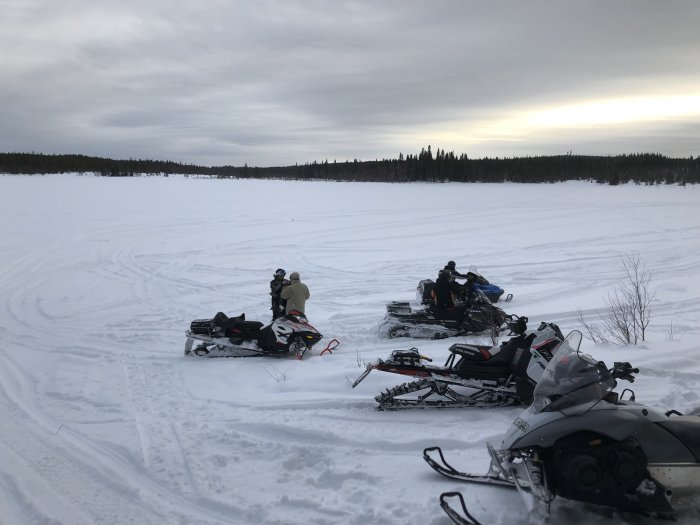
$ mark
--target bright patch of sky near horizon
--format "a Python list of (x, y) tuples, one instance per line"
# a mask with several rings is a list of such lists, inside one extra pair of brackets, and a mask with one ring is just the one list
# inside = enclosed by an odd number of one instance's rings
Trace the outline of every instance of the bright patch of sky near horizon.
[(692, 121), (700, 116), (700, 95), (673, 95), (669, 96), (642, 96), (574, 102), (566, 104), (525, 109), (515, 109), (500, 119), (485, 121), (478, 125), (460, 123), (454, 126), (465, 130), (444, 133), (442, 137), (447, 143), (458, 138), (467, 142), (480, 142), (485, 143), (496, 140), (527, 140), (528, 136), (546, 133), (551, 130), (560, 131), (575, 128), (611, 128), (630, 124), (643, 125), (653, 125), (654, 123)]
[(700, 113), (700, 95), (673, 95), (672, 96), (642, 97), (634, 97), (622, 99), (598, 100), (549, 109), (541, 109), (526, 117), (525, 122), (536, 127), (561, 127), (602, 125), (633, 122), (646, 122), (661, 119), (679, 119), (696, 118)]

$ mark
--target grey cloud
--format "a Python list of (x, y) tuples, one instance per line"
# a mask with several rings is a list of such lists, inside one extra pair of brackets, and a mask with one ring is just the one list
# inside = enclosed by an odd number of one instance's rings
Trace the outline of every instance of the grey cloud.
[[(173, 160), (209, 164), (273, 165), (315, 160), (390, 157), (420, 146), (405, 142), (406, 132), (463, 122), (465, 126), (520, 109), (645, 91), (676, 94), (675, 82), (683, 80), (687, 89), (700, 86), (700, 74), (693, 71), (700, 44), (695, 26), (700, 14), (700, 5), (693, 1), (672, 2), (591, 0), (580, 2), (463, 1), (247, 2), (90, 2), (79, 0), (63, 2), (11, 1), (0, 24), (0, 65), (4, 74), (0, 88), (1, 150), (87, 153), (114, 157), (163, 156)], [(501, 148), (504, 155), (514, 150), (512, 143), (434, 145), (476, 156)], [(550, 142), (527, 139), (516, 147), (528, 154), (542, 154), (560, 143), (555, 135)], [(651, 131), (643, 145), (671, 148), (662, 134)], [(587, 134), (575, 129), (565, 134), (572, 142), (589, 143)], [(607, 143), (635, 146), (622, 131)], [(676, 140), (678, 144), (693, 145), (693, 139)]]

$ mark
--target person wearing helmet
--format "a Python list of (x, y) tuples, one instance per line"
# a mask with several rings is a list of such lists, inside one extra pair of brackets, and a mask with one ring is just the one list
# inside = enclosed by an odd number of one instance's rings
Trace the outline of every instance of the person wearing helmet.
[(279, 267), (274, 274), (273, 279), (270, 283), (271, 307), (273, 317), (273, 321), (277, 318), (284, 314), (286, 305), (286, 300), (281, 298), (281, 293), (284, 287), (288, 285), (289, 281), (285, 279), (286, 271)]
[(460, 277), (463, 278), (467, 276), (463, 274), (462, 274), (456, 270), (456, 265), (455, 261), (450, 260), (446, 265), (443, 270), (449, 272), (450, 275), (454, 278)]

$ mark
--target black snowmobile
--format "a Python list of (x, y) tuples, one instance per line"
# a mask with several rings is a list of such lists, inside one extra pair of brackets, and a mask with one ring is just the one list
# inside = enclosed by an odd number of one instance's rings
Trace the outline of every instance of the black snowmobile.
[[(618, 380), (634, 381), (634, 375), (640, 371), (625, 362), (618, 362), (610, 369), (603, 363), (579, 352), (581, 333), (575, 330), (568, 336), (547, 366), (534, 392), (534, 403), (518, 417), (508, 431), (499, 450), (488, 445), (491, 461), (489, 472), (482, 476), (460, 472), (447, 463), (439, 447), (425, 449), (424, 458), (434, 470), (453, 479), (518, 489), (530, 511), (539, 503), (548, 511), (551, 503), (557, 495), (569, 499), (613, 507), (620, 510), (671, 519), (675, 516), (671, 498), (689, 496), (695, 500), (700, 494), (700, 416), (684, 416), (675, 410), (663, 412), (635, 402), (635, 393), (626, 388), (621, 394), (614, 391)], [(479, 523), (468, 512), (460, 493), (445, 493), (440, 498), (441, 506), (455, 523), (462, 525)], [(450, 506), (448, 500), (455, 497), (461, 502), (461, 513)]]
[(440, 310), (431, 303), (418, 309), (413, 309), (410, 302), (393, 301), (386, 306), (387, 312), (384, 320), (379, 328), (379, 334), (390, 338), (403, 337), (438, 339), (473, 333), (480, 333), (492, 330), (499, 330), (508, 317), (502, 309), (492, 304), (490, 300), (479, 290), (473, 290), (472, 299), (467, 305), (458, 302), (457, 309), (464, 305), (464, 313), (460, 318), (456, 318), (448, 312)]
[(564, 338), (556, 324), (542, 322), (535, 331), (527, 331), (527, 318), (513, 315), (506, 323), (510, 329), (511, 338), (496, 346), (461, 344), (455, 344), (449, 347), (450, 354), (443, 367), (423, 363), (432, 359), (420, 354), (416, 348), (394, 351), (388, 359), (369, 364), (364, 372), (353, 384), (353, 389), (373, 370), (377, 370), (421, 378), (392, 388), (375, 397), (379, 409), (392, 409), (434, 407), (487, 407), (502, 406), (531, 402), (534, 388), (548, 362)]
[[(294, 354), (299, 359), (323, 337), (310, 323), (303, 313), (292, 312), (276, 319), (267, 326), (258, 321), (245, 321), (245, 314), (235, 317), (229, 317), (220, 311), (212, 319), (198, 319), (191, 322), (190, 329), (186, 333), (185, 355), (212, 357), (245, 357), (261, 355), (280, 356)], [(200, 343), (193, 348), (195, 341)]]

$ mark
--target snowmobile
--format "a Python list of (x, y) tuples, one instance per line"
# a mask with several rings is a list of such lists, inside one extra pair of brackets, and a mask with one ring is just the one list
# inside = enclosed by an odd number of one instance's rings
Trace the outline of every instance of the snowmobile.
[[(581, 332), (575, 331), (569, 334), (545, 369), (535, 389), (533, 404), (517, 418), (507, 432), (500, 450), (488, 445), (491, 461), (489, 472), (483, 476), (460, 472), (446, 462), (439, 446), (425, 449), (424, 458), (436, 471), (453, 479), (509, 487), (519, 490), (530, 510), (538, 503), (548, 511), (555, 496), (612, 507), (625, 511), (670, 519), (674, 519), (673, 496), (700, 496), (700, 417), (696, 415), (685, 416), (674, 410), (663, 412), (636, 402), (634, 392), (628, 389), (616, 393), (617, 380), (633, 381), (638, 370), (626, 362), (616, 362), (612, 368), (580, 352)], [(462, 525), (478, 523), (469, 515), (460, 493), (446, 493), (441, 496), (441, 505), (454, 522)], [(447, 499), (457, 495), (462, 506), (462, 513), (450, 506)]]
[(512, 337), (496, 346), (464, 344), (454, 344), (448, 348), (450, 353), (443, 367), (423, 363), (433, 360), (423, 355), (415, 348), (393, 351), (388, 359), (369, 364), (364, 372), (353, 384), (354, 389), (373, 369), (421, 378), (387, 390), (375, 397), (379, 409), (394, 409), (418, 407), (496, 407), (531, 402), (535, 386), (547, 364), (564, 337), (556, 324), (542, 322), (536, 330), (527, 332), (527, 318), (512, 315), (507, 322)]
[[(491, 283), (474, 269), (470, 267), (470, 271), (462, 278), (468, 278), (473, 277), (474, 281), (473, 287), (480, 291), (493, 303), (498, 302), (501, 297), (505, 292), (503, 288)], [(432, 299), (431, 293), (435, 283), (431, 278), (419, 281), (417, 288), (417, 299), (422, 304), (432, 304)], [(510, 293), (505, 296), (504, 302), (510, 302), (514, 294)], [(463, 277), (457, 277), (458, 280)]]
[[(467, 334), (501, 329), (508, 316), (503, 310), (496, 306), (479, 290), (475, 290), (472, 294), (473, 299), (465, 306), (464, 315), (460, 318), (448, 317), (449, 313), (442, 312), (431, 303), (415, 310), (408, 301), (393, 301), (386, 306), (387, 312), (384, 320), (379, 327), (379, 334), (390, 338), (403, 337), (438, 339)], [(464, 304), (459, 302), (458, 308)]]
[[(322, 335), (310, 324), (303, 313), (294, 311), (276, 319), (267, 325), (257, 321), (247, 321), (244, 313), (234, 318), (220, 312), (210, 319), (197, 319), (191, 322), (190, 329), (186, 332), (187, 338), (184, 352), (186, 356), (225, 357), (245, 357), (262, 355), (279, 356), (294, 354), (299, 359), (321, 339)], [(195, 341), (200, 343), (193, 348)]]

